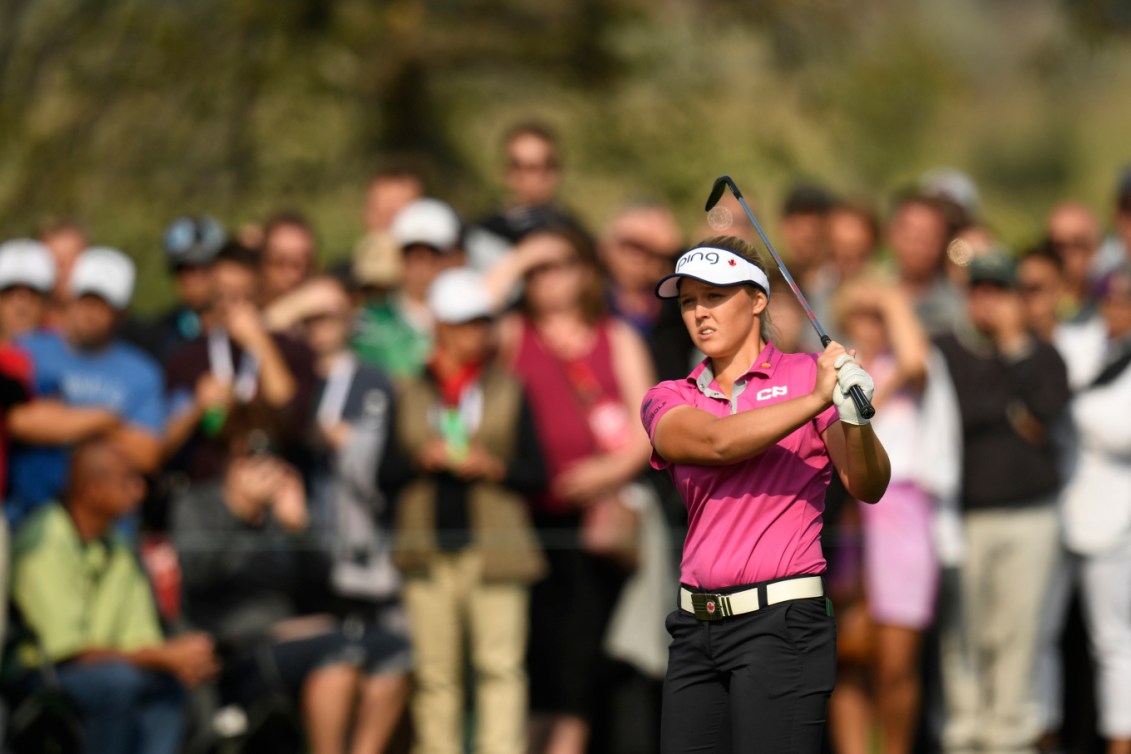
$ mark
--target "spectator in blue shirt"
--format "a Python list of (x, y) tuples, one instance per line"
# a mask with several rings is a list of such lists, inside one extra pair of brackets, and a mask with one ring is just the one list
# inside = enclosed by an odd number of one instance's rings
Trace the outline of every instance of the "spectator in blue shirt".
[(66, 304), (59, 332), (37, 332), (18, 340), (34, 362), (33, 392), (38, 398), (11, 411), (8, 422), (14, 444), (11, 455), (10, 484), (5, 511), (12, 524), (46, 501), (58, 499), (66, 484), (69, 446), (91, 438), (106, 437), (124, 453), (136, 471), (147, 474), (155, 470), (161, 461), (161, 441), (166, 411), (160, 367), (149, 356), (116, 338), (116, 329), (131, 300), (135, 278), (135, 265), (124, 253), (107, 247), (93, 247), (83, 252), (74, 265), (69, 285), (73, 298)]

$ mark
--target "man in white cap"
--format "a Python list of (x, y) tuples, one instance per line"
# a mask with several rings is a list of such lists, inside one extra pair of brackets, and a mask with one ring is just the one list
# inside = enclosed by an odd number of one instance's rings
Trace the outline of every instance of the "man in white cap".
[(166, 411), (160, 367), (149, 356), (116, 338), (116, 329), (132, 297), (136, 273), (132, 260), (120, 251), (106, 247), (92, 247), (81, 254), (72, 268), (69, 287), (72, 298), (65, 306), (59, 331), (31, 333), (18, 341), (34, 362), (36, 400), (14, 408), (8, 418), (13, 441), (8, 499), (4, 510), (13, 524), (34, 508), (61, 495), (67, 482), (68, 446), (97, 437), (108, 437), (141, 473), (153, 472), (161, 461), (161, 439)]
[(16, 239), (0, 244), (0, 337), (10, 340), (39, 329), (46, 322), (56, 281), (55, 264), (50, 252), (42, 243), (31, 239)]
[(528, 704), (525, 659), (530, 584), (542, 577), (547, 566), (536, 541), (525, 496), (539, 490), (546, 484), (546, 472), (531, 412), (519, 381), (493, 361), (492, 322), (495, 300), (481, 276), (467, 267), (441, 272), (426, 297), (436, 325), (436, 345), (422, 378), (405, 387), (396, 404), (394, 435), (381, 466), (381, 486), (397, 492), (395, 558), (405, 579), (404, 595), (417, 665), (412, 709), (420, 752), (461, 752), (465, 703), (463, 671), (468, 658), (475, 672), (476, 752), (519, 754), (526, 749), (524, 723)]
[(362, 361), (380, 367), (396, 382), (402, 383), (419, 377), (432, 348), (433, 319), (426, 300), (428, 289), (439, 273), (446, 269), (463, 264), (465, 255), (461, 247), (461, 222), (454, 210), (444, 202), (431, 198), (424, 198), (411, 203), (395, 217), (390, 231), (403, 253), (403, 275), (401, 287), (382, 300), (368, 304), (360, 314), (354, 348)]

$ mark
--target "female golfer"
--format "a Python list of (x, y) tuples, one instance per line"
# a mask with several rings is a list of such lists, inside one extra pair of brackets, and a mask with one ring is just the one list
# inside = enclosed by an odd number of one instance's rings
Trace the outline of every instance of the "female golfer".
[(652, 465), (669, 471), (688, 508), (689, 526), (682, 559), (679, 607), (666, 621), (672, 639), (663, 702), (662, 737), (664, 754), (688, 752), (819, 752), (827, 702), (835, 679), (835, 623), (826, 605), (821, 575), (826, 566), (819, 544), (824, 496), (833, 465), (852, 496), (871, 503), (883, 496), (891, 472), (885, 451), (846, 393), (855, 384), (871, 398), (872, 380), (841, 345), (833, 341), (821, 355), (780, 353), (770, 341), (771, 326), (766, 316), (768, 278), (760, 255), (742, 239), (726, 236), (709, 239), (679, 257), (675, 272), (658, 283), (658, 297), (677, 298), (687, 330), (706, 358), (686, 379), (659, 383), (646, 394), (641, 407), (643, 423), (653, 443)]

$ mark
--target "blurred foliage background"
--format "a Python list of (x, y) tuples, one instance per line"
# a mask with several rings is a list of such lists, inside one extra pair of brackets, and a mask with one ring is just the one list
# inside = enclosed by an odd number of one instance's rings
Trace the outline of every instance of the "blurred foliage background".
[(1008, 242), (1030, 240), (1052, 202), (1074, 196), (1108, 216), (1116, 173), (1131, 153), (1131, 2), (1124, 0), (308, 0), (4, 0), (0, 5), (0, 237), (29, 234), (47, 216), (72, 215), (86, 222), (97, 242), (119, 246), (139, 260), (138, 308), (156, 308), (166, 290), (158, 241), (164, 225), (179, 213), (210, 212), (232, 227), (278, 208), (299, 208), (313, 217), (327, 258), (344, 256), (360, 232), (360, 202), (367, 177), (380, 165), (409, 158), (425, 172), (431, 191), (473, 218), (499, 201), (499, 137), (516, 120), (538, 117), (558, 127), (565, 149), (565, 201), (596, 228), (626, 199), (651, 198), (672, 202), (689, 231), (699, 223), (703, 196), (718, 173), (732, 174), (772, 220), (784, 189), (798, 179), (818, 179), (842, 194), (882, 200), (932, 166), (949, 165), (969, 172), (981, 186), (986, 218)]

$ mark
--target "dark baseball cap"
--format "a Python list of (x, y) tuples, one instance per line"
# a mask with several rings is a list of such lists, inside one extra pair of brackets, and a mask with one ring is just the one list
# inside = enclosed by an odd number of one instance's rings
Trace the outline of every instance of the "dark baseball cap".
[(184, 266), (200, 266), (209, 264), (227, 240), (227, 235), (222, 225), (210, 216), (186, 216), (177, 218), (168, 225), (163, 234), (162, 243), (169, 266), (173, 268)]
[(1010, 256), (999, 250), (994, 250), (974, 257), (971, 261), (968, 268), (969, 280), (970, 285), (985, 283), (992, 284), (1007, 289), (1014, 289), (1017, 285), (1016, 263)]

